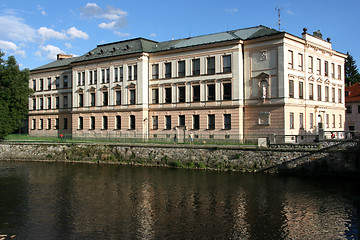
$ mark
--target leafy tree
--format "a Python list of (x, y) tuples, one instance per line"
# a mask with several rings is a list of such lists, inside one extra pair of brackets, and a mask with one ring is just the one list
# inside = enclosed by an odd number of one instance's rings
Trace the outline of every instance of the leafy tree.
[(4, 139), (7, 135), (11, 133), (22, 125), (22, 120), (24, 120), (28, 112), (28, 98), (32, 90), (28, 87), (29, 75), (29, 69), (20, 70), (18, 65), (14, 57), (10, 56), (7, 61), (3, 60), (4, 53), (0, 51), (0, 140)]
[(351, 55), (347, 52), (348, 57), (347, 58), (345, 61), (345, 82), (348, 86), (358, 82), (360, 82), (360, 75), (357, 68), (356, 63), (356, 62)]

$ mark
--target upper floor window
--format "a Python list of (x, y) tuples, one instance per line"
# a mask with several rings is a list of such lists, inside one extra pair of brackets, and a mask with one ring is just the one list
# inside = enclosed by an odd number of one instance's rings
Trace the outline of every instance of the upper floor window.
[(313, 90), (313, 84), (311, 83), (309, 83), (309, 99), (311, 100), (315, 99), (313, 97), (314, 88)]
[(43, 91), (44, 82), (43, 79), (40, 79), (39, 90), (42, 91)]
[(290, 129), (294, 129), (294, 113), (291, 112), (290, 115)]
[(185, 102), (185, 86), (180, 86), (182, 87), (178, 87), (179, 95), (178, 102)]
[(90, 106), (93, 106), (91, 107), (95, 106), (96, 102), (95, 104), (95, 93), (93, 92), (91, 93), (90, 94)]
[(33, 108), (31, 109), (36, 110), (36, 98), (33, 98), (32, 101), (32, 106)]
[(298, 69), (301, 71), (303, 71), (303, 54), (299, 53), (298, 56)]
[(40, 110), (43, 110), (44, 106), (43, 102), (43, 98), (38, 99), (40, 100)]
[(136, 103), (136, 94), (135, 89), (130, 89), (130, 104), (132, 104), (132, 105)]
[(302, 99), (303, 99), (303, 83), (301, 80), (299, 83), (299, 98)]
[(289, 97), (292, 98), (294, 97), (294, 81), (293, 80), (289, 80)]
[(33, 90), (36, 91), (37, 90), (36, 87), (36, 79), (34, 79), (33, 82)]
[(341, 71), (341, 65), (338, 65), (338, 77), (336, 78), (341, 79), (342, 74), (341, 73), (342, 69)]
[(223, 83), (223, 100), (231, 100), (232, 98), (232, 84), (230, 83)]
[(293, 69), (294, 65), (293, 59), (294, 61), (293, 56), (293, 51), (289, 50), (288, 53), (288, 68)]
[(79, 93), (79, 107), (83, 107), (83, 96), (85, 96), (81, 93), (80, 95)]
[(64, 88), (68, 88), (68, 77), (69, 76), (65, 75), (63, 77), (63, 86)]
[(123, 67), (120, 67), (119, 70), (119, 74), (120, 76), (119, 77), (121, 83), (123, 80)]
[(317, 74), (320, 75), (321, 75), (321, 59), (318, 58), (317, 61)]
[(338, 89), (338, 103), (342, 103), (342, 89)]
[(210, 101), (215, 101), (215, 84), (209, 84), (207, 85), (208, 95), (207, 100)]
[(195, 76), (200, 75), (200, 59), (193, 59), (192, 62), (192, 67), (193, 67), (192, 72), (193, 74), (191, 75)]
[(165, 103), (170, 103), (172, 102), (172, 98), (171, 94), (172, 96), (172, 91), (171, 87), (167, 87), (166, 89), (165, 87)]
[(335, 89), (333, 86), (332, 91), (332, 102), (335, 103)]
[(48, 90), (51, 90), (51, 87), (52, 83), (51, 78), (48, 78)]
[(335, 64), (333, 63), (331, 63), (331, 77), (334, 78), (335, 78)]
[(115, 67), (117, 68), (114, 68), (114, 81), (117, 82), (118, 82), (119, 77), (118, 79), (119, 68)]
[(329, 100), (329, 87), (327, 86), (325, 86), (325, 101), (328, 102)]
[(230, 73), (232, 71), (231, 68), (231, 55), (226, 55), (224, 56), (223, 57), (223, 73)]
[(135, 65), (133, 66), (134, 74), (134, 80), (137, 80), (138, 74), (138, 70), (137, 65)]
[(128, 66), (128, 80), (132, 80), (132, 66)]
[(325, 76), (329, 76), (329, 68), (328, 70), (329, 66), (328, 61), (325, 61), (324, 64), (325, 70), (324, 68), (325, 73), (324, 71)]
[(59, 109), (59, 99), (58, 95), (55, 99), (55, 105), (56, 109)]
[(97, 84), (97, 70), (94, 70), (94, 84)]
[(165, 63), (165, 78), (171, 78), (172, 72), (172, 66), (171, 62), (167, 62), (169, 63)]
[(108, 92), (103, 92), (103, 106), (108, 106)]
[(116, 105), (121, 105), (121, 90), (117, 90), (119, 91), (116, 91)]
[(207, 60), (207, 74), (215, 74), (215, 57), (208, 57)]
[(192, 85), (193, 91), (193, 102), (199, 102), (200, 100), (200, 85), (194, 85), (193, 87)]
[(308, 58), (308, 71), (309, 73), (313, 73), (313, 58), (314, 57), (310, 56)]
[(60, 82), (59, 77), (56, 77), (55, 79), (56, 89), (59, 89), (59, 86)]
[(159, 65), (157, 64), (153, 64), (152, 67), (152, 79), (159, 79)]
[(184, 77), (185, 75), (185, 61), (179, 61), (178, 64), (178, 77)]
[(51, 109), (51, 97), (48, 97), (47, 100), (48, 105), (47, 109)]
[(157, 89), (152, 89), (152, 103), (156, 104), (159, 103), (159, 89), (155, 88)]
[(321, 101), (322, 100), (322, 96), (321, 93), (322, 89), (321, 85), (317, 85), (317, 93), (318, 99), (316, 100)]
[(89, 84), (94, 84), (93, 81), (93, 71), (89, 71)]
[(63, 108), (67, 108), (68, 106), (68, 97), (67, 96), (63, 96)]

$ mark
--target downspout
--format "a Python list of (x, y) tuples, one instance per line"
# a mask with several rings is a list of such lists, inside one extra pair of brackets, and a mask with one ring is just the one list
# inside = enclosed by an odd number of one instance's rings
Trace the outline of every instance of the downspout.
[(242, 117), (243, 122), (242, 127), (243, 125), (243, 143), (245, 143), (245, 62), (244, 41), (241, 46), (242, 54), (242, 63), (243, 81), (242, 85), (243, 89), (243, 96), (242, 103), (243, 113)]

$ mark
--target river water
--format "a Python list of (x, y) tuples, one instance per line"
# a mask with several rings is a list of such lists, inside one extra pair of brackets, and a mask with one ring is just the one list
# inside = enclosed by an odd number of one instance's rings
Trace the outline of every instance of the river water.
[(6, 240), (15, 235), (15, 239), (359, 239), (359, 200), (360, 191), (358, 185), (348, 180), (303, 178), (191, 170), (111, 165), (101, 165), (0, 161), (0, 235), (7, 235)]

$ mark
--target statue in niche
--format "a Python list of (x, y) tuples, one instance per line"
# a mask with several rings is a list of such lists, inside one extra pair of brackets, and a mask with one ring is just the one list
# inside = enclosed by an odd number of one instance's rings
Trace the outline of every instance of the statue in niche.
[(262, 89), (262, 98), (265, 99), (266, 99), (267, 90), (265, 84), (263, 84)]
[(268, 94), (267, 91), (268, 91), (267, 87), (268, 89), (268, 84), (266, 80), (262, 80), (264, 81), (261, 81), (259, 89), (260, 93), (261, 99), (265, 100), (267, 98)]

